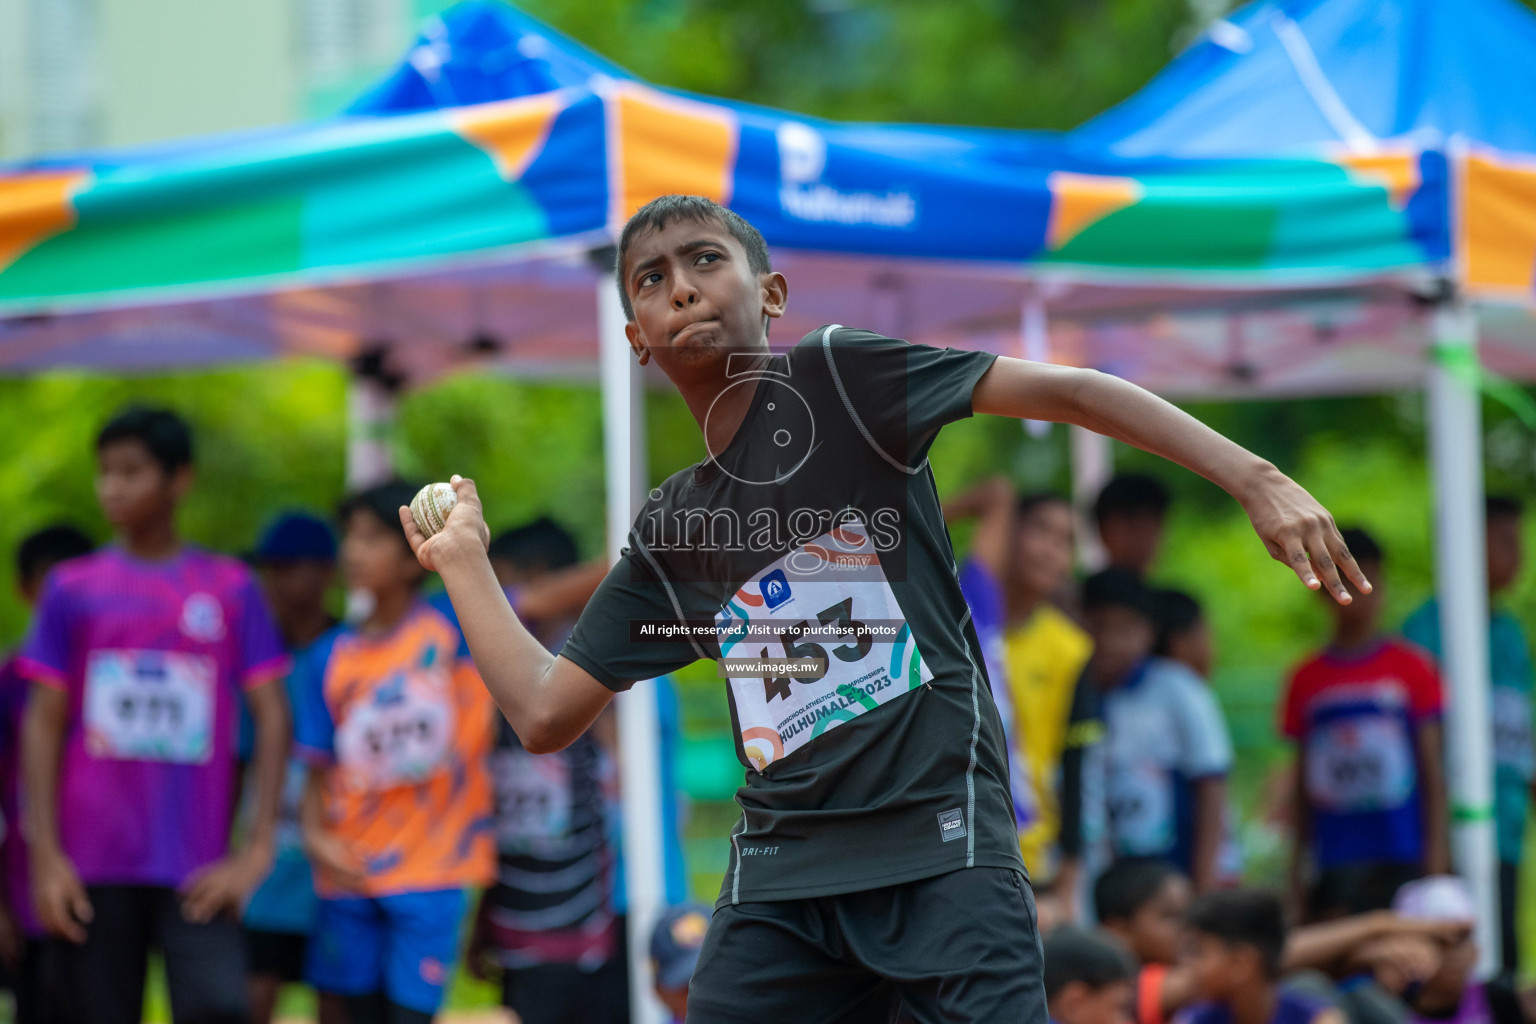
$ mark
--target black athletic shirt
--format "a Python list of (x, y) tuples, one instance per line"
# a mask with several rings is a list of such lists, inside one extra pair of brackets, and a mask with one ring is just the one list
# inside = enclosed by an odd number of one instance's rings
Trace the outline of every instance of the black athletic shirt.
[[(594, 595), (561, 653), (616, 691), (703, 658), (813, 658), (826, 673), (743, 672), (727, 684), (739, 758), (747, 769), (720, 903), (809, 898), (893, 885), (972, 866), (1022, 868), (1009, 793), (1004, 741), (926, 454), (940, 426), (971, 415), (972, 388), (995, 358), (991, 354), (926, 347), (835, 326), (818, 329), (782, 356), (732, 356), (732, 387), (755, 387), (749, 413), (720, 457), (683, 470), (650, 493), (619, 562)], [(818, 638), (795, 633), (797, 625), (830, 627)]]

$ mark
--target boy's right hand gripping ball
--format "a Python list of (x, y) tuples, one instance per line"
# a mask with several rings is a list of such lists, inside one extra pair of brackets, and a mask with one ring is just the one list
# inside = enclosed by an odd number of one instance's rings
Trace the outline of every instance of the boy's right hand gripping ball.
[(454, 488), (448, 483), (438, 482), (423, 487), (412, 500), (410, 507), (412, 518), (424, 537), (431, 537), (442, 530), (457, 500)]

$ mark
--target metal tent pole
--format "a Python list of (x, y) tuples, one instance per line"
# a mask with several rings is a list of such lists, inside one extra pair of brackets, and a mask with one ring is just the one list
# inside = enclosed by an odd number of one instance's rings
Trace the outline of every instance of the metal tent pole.
[(355, 360), (347, 391), (346, 486), (351, 492), (385, 481), (393, 475), (394, 470), (389, 438), (396, 416), (396, 395), (402, 380), (384, 370), (384, 354), (382, 349), (366, 353)]
[(1429, 442), (1435, 505), (1435, 560), (1442, 643), (1442, 670), (1446, 687), (1446, 740), (1453, 858), (1472, 889), (1478, 910), (1476, 935), (1480, 950), (1479, 972), (1485, 977), (1495, 973), (1501, 960), (1493, 799), (1492, 732), (1488, 656), (1488, 600), (1484, 530), (1484, 491), (1480, 398), (1476, 378), (1477, 325), (1471, 308), (1460, 297), (1443, 300), (1433, 315), (1434, 356), (1428, 378)]
[[(643, 680), (617, 699), (625, 874), (628, 903), (629, 972), (633, 1024), (662, 1024), (663, 1010), (653, 993), (649, 955), (649, 933), (664, 908), (664, 883), (659, 726), (655, 680)], [(608, 556), (615, 561), (626, 541), (635, 514), (644, 499), (646, 480), (644, 405), (641, 374), (624, 333), (625, 319), (612, 272), (599, 276), (597, 295), (605, 464)]]
[(1114, 472), (1114, 442), (1110, 437), (1074, 425), (1070, 430), (1071, 483), (1078, 559), (1084, 570), (1095, 571), (1103, 567), (1106, 559), (1091, 511), (1093, 503)]

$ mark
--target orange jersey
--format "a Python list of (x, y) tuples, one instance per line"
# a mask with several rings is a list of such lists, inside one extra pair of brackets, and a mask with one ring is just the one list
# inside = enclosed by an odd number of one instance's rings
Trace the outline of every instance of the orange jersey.
[[(488, 768), (496, 709), (471, 661), (460, 632), (445, 615), (422, 602), (386, 637), (364, 637), (351, 627), (338, 627), (307, 651), (295, 667), (295, 733), (301, 756), (324, 768), (323, 802), (326, 827), (364, 859), (368, 877), (360, 895), (375, 896), (489, 884), (494, 874), (493, 803)], [(317, 889), (322, 896), (353, 895), (317, 876)]]

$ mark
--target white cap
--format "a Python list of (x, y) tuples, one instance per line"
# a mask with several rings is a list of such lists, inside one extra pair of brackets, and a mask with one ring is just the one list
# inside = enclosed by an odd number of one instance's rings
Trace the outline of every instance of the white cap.
[(1399, 889), (1394, 898), (1392, 908), (1398, 915), (1415, 920), (1476, 922), (1476, 912), (1473, 898), (1468, 886), (1461, 878), (1451, 875), (1440, 875), (1425, 878), (1406, 884)]

